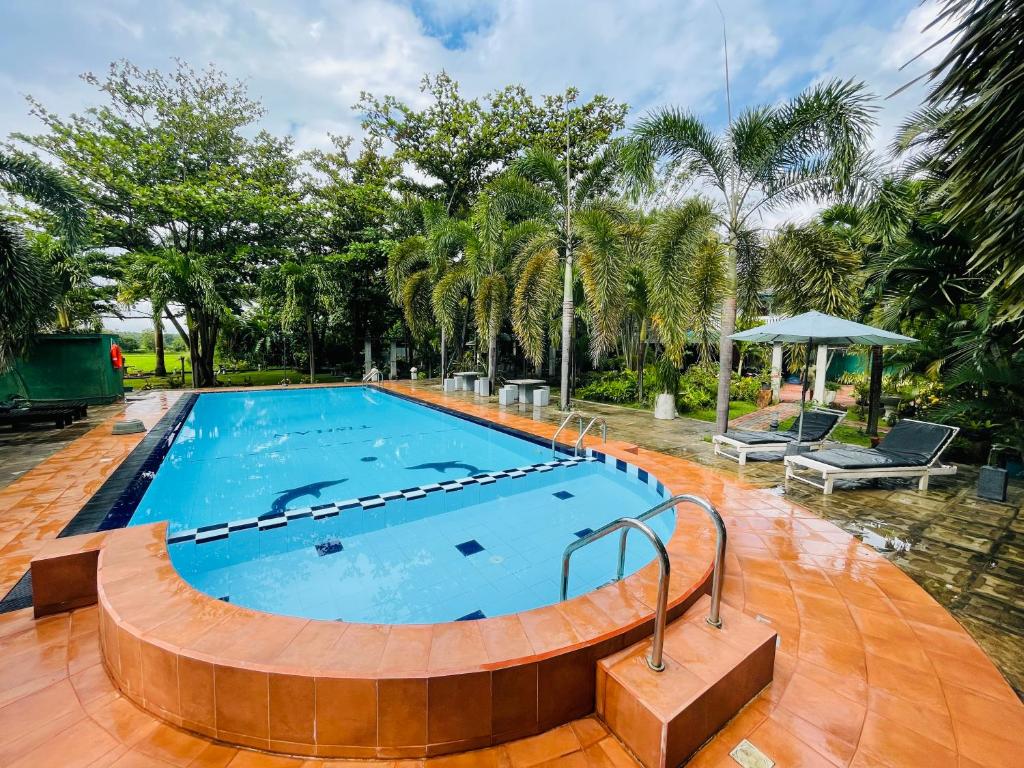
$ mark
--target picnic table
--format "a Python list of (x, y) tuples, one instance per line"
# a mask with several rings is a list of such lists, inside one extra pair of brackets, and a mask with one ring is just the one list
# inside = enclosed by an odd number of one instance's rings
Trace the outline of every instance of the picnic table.
[(534, 388), (545, 385), (547, 381), (539, 379), (509, 379), (506, 383), (518, 386), (518, 400), (522, 403), (531, 403), (532, 399), (531, 395)]
[(473, 371), (464, 371), (460, 372), (453, 372), (452, 377), (458, 380), (458, 384), (457, 389), (465, 391), (472, 390), (474, 380), (483, 376), (483, 372)]

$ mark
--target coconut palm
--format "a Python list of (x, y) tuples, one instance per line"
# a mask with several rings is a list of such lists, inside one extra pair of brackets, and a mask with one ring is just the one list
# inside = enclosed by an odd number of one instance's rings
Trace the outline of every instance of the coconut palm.
[(845, 194), (853, 187), (864, 164), (864, 153), (873, 123), (871, 99), (861, 83), (833, 81), (810, 88), (786, 103), (752, 108), (740, 114), (719, 136), (694, 116), (672, 107), (650, 113), (635, 126), (632, 139), (623, 151), (624, 165), (640, 191), (653, 191), (659, 163), (676, 179), (694, 178), (718, 195), (716, 212), (725, 243), (724, 268), (726, 287), (720, 313), (719, 371), (716, 432), (724, 432), (728, 425), (728, 407), (732, 357), (731, 335), (735, 327), (738, 298), (753, 299), (760, 276), (760, 214), (805, 200), (822, 200)]
[[(49, 320), (57, 297), (46, 262), (30, 245), (20, 224), (8, 216), (0, 214), (0, 371), (6, 370), (34, 333)], [(41, 207), (52, 220), (52, 230), (60, 239), (61, 249), (74, 254), (82, 247), (86, 236), (87, 218), (85, 208), (70, 182), (52, 168), (32, 156), (0, 152), (0, 187)]]
[[(516, 333), (529, 359), (540, 366), (546, 336), (551, 336), (551, 319), (561, 298), (561, 373), (560, 408), (568, 408), (570, 357), (573, 321), (575, 316), (573, 255), (580, 238), (574, 223), (598, 207), (608, 211), (610, 206), (604, 198), (612, 189), (618, 173), (619, 145), (614, 143), (598, 154), (573, 177), (570, 167), (548, 149), (538, 147), (530, 150), (511, 164), (509, 170), (491, 184), (491, 192), (508, 215), (531, 218), (541, 224), (537, 235), (525, 246), (513, 304), (513, 321)], [(591, 224), (592, 228), (605, 220), (595, 213)]]
[(477, 338), (487, 340), (488, 378), (494, 386), (497, 368), (497, 340), (501, 327), (508, 318), (514, 282), (512, 268), (525, 243), (535, 239), (543, 232), (544, 224), (535, 218), (512, 223), (491, 192), (485, 192), (479, 196), (466, 220), (444, 219), (433, 230), (436, 251), (452, 264), (434, 287), (431, 304), (441, 327), (450, 336), (460, 314), (462, 301), (468, 296), (472, 298)]

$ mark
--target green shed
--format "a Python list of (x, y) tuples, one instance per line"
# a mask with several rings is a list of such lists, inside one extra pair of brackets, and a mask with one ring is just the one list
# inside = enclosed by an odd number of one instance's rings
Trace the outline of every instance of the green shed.
[(109, 403), (124, 396), (122, 369), (113, 367), (110, 348), (121, 341), (117, 335), (101, 333), (97, 334), (54, 334), (37, 336), (24, 356), (16, 359), (13, 367), (0, 375), (0, 401), (16, 393), (31, 400), (78, 400), (93, 403)]

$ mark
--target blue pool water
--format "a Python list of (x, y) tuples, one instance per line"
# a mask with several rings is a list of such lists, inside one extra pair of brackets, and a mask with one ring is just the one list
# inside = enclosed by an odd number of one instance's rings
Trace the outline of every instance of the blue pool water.
[[(212, 596), (260, 610), (312, 618), (362, 622), (425, 623), (502, 615), (557, 602), (562, 552), (568, 543), (618, 517), (638, 514), (661, 500), (664, 492), (655, 479), (631, 466), (553, 455), (548, 447), (368, 387), (212, 394), (200, 396), (137, 509), (131, 524), (168, 520), (171, 561), (186, 580)], [(574, 554), (570, 594), (579, 594), (608, 582), (614, 575), (617, 541), (612, 536)], [(654, 557), (649, 543), (636, 536), (627, 551), (627, 573), (635, 571)], [(669, 513), (653, 521), (656, 532), (667, 540), (675, 525)]]

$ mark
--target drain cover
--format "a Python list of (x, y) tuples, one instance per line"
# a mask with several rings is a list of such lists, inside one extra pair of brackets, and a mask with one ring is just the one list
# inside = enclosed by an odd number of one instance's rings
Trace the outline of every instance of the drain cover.
[(744, 768), (774, 768), (775, 762), (769, 758), (750, 742), (744, 738), (730, 753), (734, 761)]

